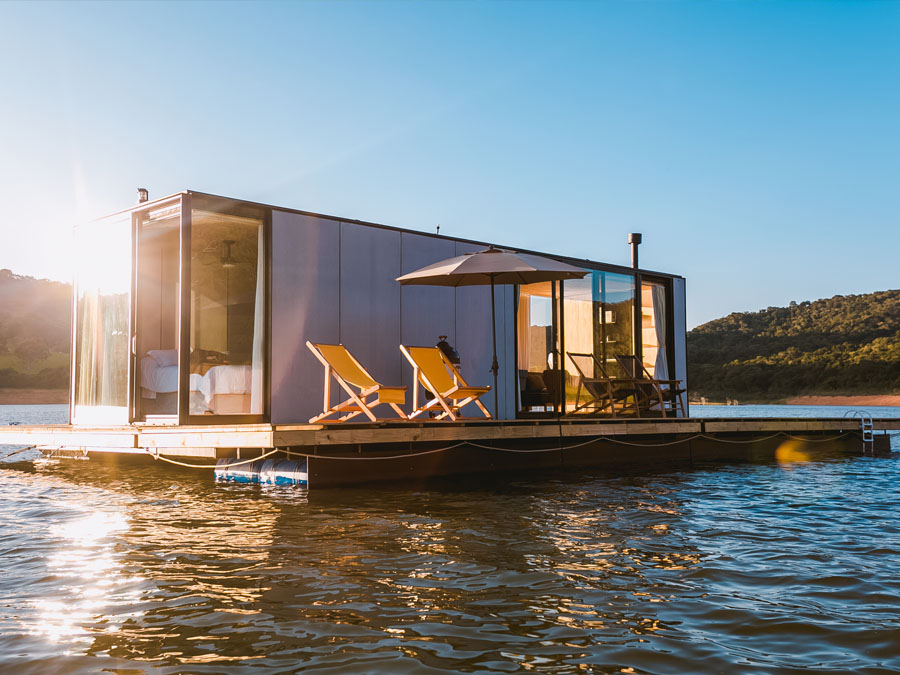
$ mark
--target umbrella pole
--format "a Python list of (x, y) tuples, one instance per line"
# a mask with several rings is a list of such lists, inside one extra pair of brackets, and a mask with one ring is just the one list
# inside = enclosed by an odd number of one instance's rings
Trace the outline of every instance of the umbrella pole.
[(499, 414), (498, 403), (498, 392), (497, 387), (499, 366), (497, 356), (496, 333), (495, 300), (495, 293), (494, 276), (492, 273), (491, 278), (491, 304), (492, 326), (493, 350), (493, 356), (491, 368), (493, 375), (494, 405), (494, 417), (497, 418)]

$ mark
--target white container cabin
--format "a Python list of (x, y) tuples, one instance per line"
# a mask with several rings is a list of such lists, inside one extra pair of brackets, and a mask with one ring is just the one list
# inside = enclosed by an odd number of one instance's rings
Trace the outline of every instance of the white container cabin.
[[(267, 423), (273, 425), (303, 424), (322, 409), (323, 371), (305, 341), (343, 343), (382, 384), (412, 386), (412, 372), (398, 345), (433, 345), (444, 335), (461, 355), (461, 372), (472, 385), (491, 383), (490, 288), (402, 286), (394, 279), (426, 265), (485, 247), (489, 244), (187, 191), (135, 206), (77, 228), (76, 239), (70, 422), (81, 426), (180, 425)], [(617, 375), (616, 354), (637, 354), (658, 379), (686, 379), (685, 280), (680, 276), (537, 252), (589, 270), (583, 280), (496, 287), (499, 373), (497, 420), (575, 416), (577, 373), (565, 352), (593, 353)], [(482, 401), (493, 409), (492, 395)]]

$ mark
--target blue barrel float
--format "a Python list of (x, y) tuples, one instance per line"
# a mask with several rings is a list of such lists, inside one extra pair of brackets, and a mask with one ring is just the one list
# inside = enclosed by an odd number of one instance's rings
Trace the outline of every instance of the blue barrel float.
[(250, 462), (235, 458), (222, 458), (217, 461), (214, 471), (216, 481), (222, 481), (244, 483), (254, 483), (280, 485), (301, 485), (306, 486), (308, 482), (307, 463), (306, 458), (296, 459), (267, 459)]

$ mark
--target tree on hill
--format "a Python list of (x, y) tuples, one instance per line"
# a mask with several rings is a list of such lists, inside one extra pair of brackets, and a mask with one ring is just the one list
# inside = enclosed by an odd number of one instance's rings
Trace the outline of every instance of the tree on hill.
[(840, 296), (810, 302), (792, 303), (787, 307), (772, 307), (756, 312), (735, 313), (699, 326), (688, 333), (688, 377), (692, 395), (716, 399), (733, 398), (750, 401), (771, 401), (804, 394), (879, 394), (900, 391), (900, 289), (868, 294)]
[(1, 269), (0, 274), (0, 365), (0, 387), (67, 388), (69, 378), (68, 355), (70, 350), (72, 293), (70, 284), (18, 275), (7, 269)]

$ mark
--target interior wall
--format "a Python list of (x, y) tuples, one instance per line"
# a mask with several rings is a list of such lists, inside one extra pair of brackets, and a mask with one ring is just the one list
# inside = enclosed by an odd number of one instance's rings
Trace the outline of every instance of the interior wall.
[[(251, 362), (254, 331), (254, 320), (259, 258), (258, 254), (259, 236), (262, 221), (255, 218), (242, 218), (195, 208), (192, 214), (191, 237), (191, 337), (192, 357), (203, 361), (198, 352), (217, 352), (231, 364), (247, 364)], [(228, 267), (222, 263), (226, 254), (225, 241), (229, 242), (228, 255), (234, 263)]]
[(137, 349), (139, 356), (144, 356), (148, 350), (173, 349), (177, 348), (177, 294), (179, 271), (179, 229), (177, 223), (170, 227), (161, 225), (141, 230), (138, 262), (139, 284), (138, 316)]

